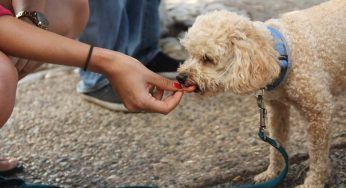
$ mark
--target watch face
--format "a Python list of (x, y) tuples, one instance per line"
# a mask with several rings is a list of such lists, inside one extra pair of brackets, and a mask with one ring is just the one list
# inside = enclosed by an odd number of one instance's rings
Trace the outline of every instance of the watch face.
[(42, 13), (36, 12), (35, 13), (35, 14), (37, 18), (38, 24), (44, 28), (48, 28), (49, 24), (48, 20), (46, 18)]

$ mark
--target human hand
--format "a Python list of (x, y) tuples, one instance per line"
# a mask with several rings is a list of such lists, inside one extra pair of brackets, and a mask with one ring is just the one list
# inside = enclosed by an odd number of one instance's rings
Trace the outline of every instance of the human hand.
[(178, 82), (174, 82), (173, 84), (176, 89), (178, 89), (178, 91), (184, 91), (184, 93), (189, 93), (196, 92), (197, 86), (193, 85), (186, 87), (181, 84)]
[[(154, 73), (141, 64), (140, 62), (133, 58), (120, 53), (114, 52), (116, 57), (110, 62), (108, 64), (107, 70), (105, 75), (111, 83), (112, 87), (117, 91), (125, 106), (130, 112), (142, 110), (152, 112), (156, 112), (164, 114), (167, 114), (175, 108), (179, 104), (184, 92), (176, 89), (173, 84), (174, 82)], [(164, 99), (163, 98), (165, 91), (171, 91), (170, 95)]]

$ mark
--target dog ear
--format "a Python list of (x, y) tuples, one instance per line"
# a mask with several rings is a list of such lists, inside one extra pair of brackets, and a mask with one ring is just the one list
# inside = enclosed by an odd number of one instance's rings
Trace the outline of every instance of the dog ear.
[(232, 34), (229, 37), (230, 44), (229, 50), (230, 49), (233, 56), (231, 60), (232, 66), (230, 70), (230, 74), (228, 77), (229, 89), (238, 94), (247, 94), (254, 91), (264, 87), (275, 79), (275, 75), (279, 75), (280, 68), (277, 62), (277, 52), (273, 48), (271, 42), (263, 36), (260, 35), (253, 25), (249, 20), (249, 24), (244, 23), (238, 26), (236, 29), (232, 28), (233, 30)]

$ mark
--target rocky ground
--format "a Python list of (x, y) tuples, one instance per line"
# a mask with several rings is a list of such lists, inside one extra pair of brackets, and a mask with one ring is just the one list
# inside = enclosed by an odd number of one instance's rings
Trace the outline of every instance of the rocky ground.
[[(162, 187), (225, 187), (231, 184), (251, 183), (254, 175), (264, 170), (267, 165), (268, 147), (257, 138), (258, 113), (254, 96), (241, 97), (230, 94), (224, 94), (211, 98), (202, 98), (194, 94), (185, 97), (179, 107), (167, 116), (142, 113), (132, 114), (109, 111), (83, 101), (74, 90), (79, 78), (72, 70), (60, 69), (30, 77), (19, 85), (17, 96), (17, 103), (12, 117), (0, 133), (0, 155), (17, 157), (24, 162), (26, 171), (18, 176), (36, 183), (42, 182), (67, 187), (114, 187), (122, 185), (158, 185)], [(332, 172), (328, 187), (335, 188), (346, 188), (346, 94), (336, 98), (337, 102), (332, 125), (331, 160)], [(293, 109), (291, 120), (292, 126), (288, 151), (291, 163), (289, 173), (282, 187), (293, 187), (301, 183), (306, 175), (307, 168), (306, 137), (306, 121)], [(321, 2), (317, 0), (309, 1), (288, 0), (282, 1), (231, 0), (223, 1), (225, 5), (235, 7), (255, 19), (263, 20), (269, 17), (275, 17), (281, 12), (309, 6)], [(173, 6), (180, 7), (179, 0), (168, 0), (167, 8), (171, 11)], [(192, 7), (196, 0), (183, 1)], [(179, 50), (179, 46), (171, 45), (174, 49)], [(210, 0), (197, 1), (199, 2), (215, 2)]]

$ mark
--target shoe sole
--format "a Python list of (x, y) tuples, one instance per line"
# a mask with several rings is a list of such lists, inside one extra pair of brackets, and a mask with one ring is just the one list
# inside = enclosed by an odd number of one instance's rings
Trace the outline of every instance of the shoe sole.
[(80, 94), (82, 99), (83, 99), (87, 101), (98, 105), (104, 108), (115, 111), (124, 112), (129, 112), (126, 107), (122, 104), (120, 104), (108, 102), (103, 101), (98, 99), (94, 97), (90, 97), (90, 96), (84, 94)]

